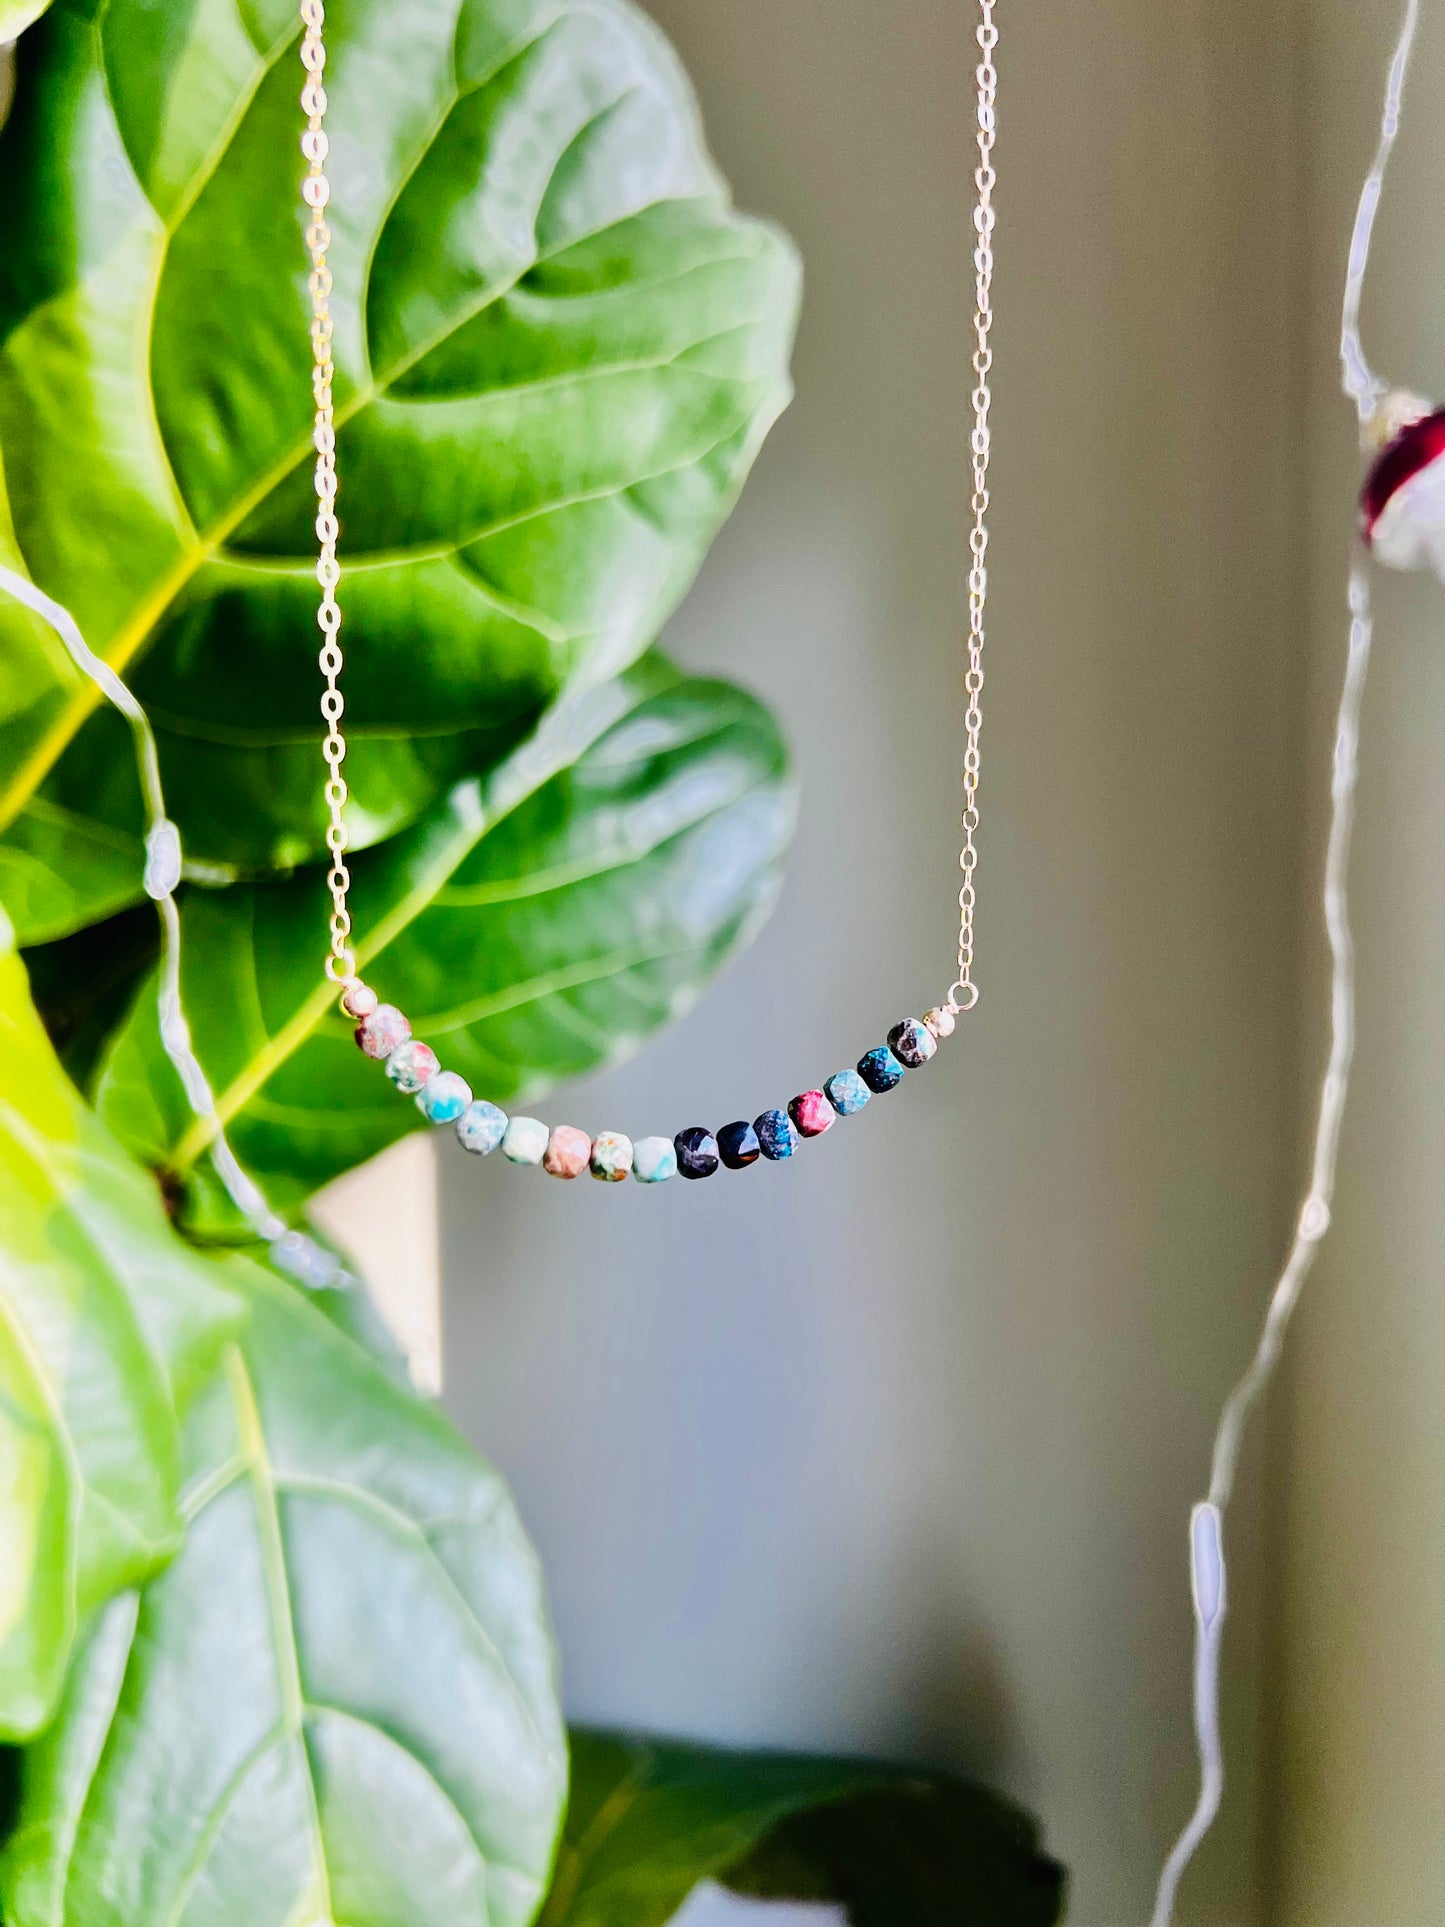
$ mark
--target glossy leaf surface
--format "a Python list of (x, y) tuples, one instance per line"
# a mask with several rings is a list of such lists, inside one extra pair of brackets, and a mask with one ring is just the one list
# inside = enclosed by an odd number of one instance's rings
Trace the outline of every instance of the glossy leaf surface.
[(154, 1183), (123, 1154), (66, 1080), (31, 1004), (25, 974), (0, 914), (0, 1735), (23, 1736), (37, 1729), (52, 1710), (78, 1625), (98, 1604), (156, 1567), (179, 1543), (179, 1412), (239, 1316), (239, 1307), (206, 1263), (181, 1245), (166, 1220)]
[(55, 1729), (27, 1756), (20, 1822), (0, 1869), (6, 1920), (17, 1927), (526, 1927), (547, 1881), (564, 1797), (566, 1761), (540, 1575), (501, 1481), (432, 1409), (401, 1389), (289, 1287), (239, 1261), (253, 1315), (189, 1426), (185, 1548), (160, 1578), (112, 1603), (78, 1663)]
[[(1050, 1927), (1061, 1916), (1062, 1871), (1040, 1852), (1035, 1825), (1011, 1804), (951, 1776), (860, 1761), (732, 1750), (583, 1729), (572, 1734), (572, 1794), (553, 1885), (537, 1927), (664, 1927), (698, 1884), (707, 1878), (766, 1897), (845, 1903), (856, 1927)], [(880, 1911), (874, 1895), (888, 1896)]]
[[(627, 1052), (688, 1003), (770, 906), (793, 809), (785, 753), (767, 712), (736, 687), (688, 678), (651, 657), (621, 679), (561, 706), (529, 743), (488, 780), (459, 786), (438, 813), (353, 862), (353, 906), (362, 974), (479, 1093), (508, 1104)], [(307, 870), (288, 881), (189, 895), (185, 907), (188, 1004), (196, 1040), (237, 1153), (282, 1199), (309, 1191), (422, 1123), (417, 1110), (358, 1049), (321, 973), (327, 902), (320, 872)], [(195, 1175), (207, 1138), (184, 1111), (148, 1017), (148, 987), (104, 1062), (96, 1092), (102, 1113), (139, 1157), (185, 1181)]]
[[(639, 656), (686, 587), (787, 393), (786, 361), (798, 291), (794, 256), (775, 231), (735, 215), (704, 150), (687, 82), (657, 30), (619, 0), (337, 0), (328, 10), (331, 207), (353, 840), (358, 847), (405, 826), (450, 783), (505, 756), (566, 685), (607, 677)], [(264, 870), (315, 854), (320, 843), (307, 310), (300, 202), (298, 25), (292, 0), (231, 0), (161, 7), (148, 0), (60, 0), (20, 45), (20, 92), (0, 143), (0, 424), (19, 548), (36, 582), (72, 609), (92, 646), (127, 672), (160, 728), (168, 796), (192, 861)], [(89, 693), (61, 681), (15, 715), (0, 800), (0, 830), (31, 810), (85, 812), (121, 836), (134, 830), (115, 740)], [(134, 885), (117, 849), (111, 893), (87, 879), (106, 912)], [(24, 938), (63, 934), (60, 907), (50, 903)]]
[[(20, 803), (0, 844), (0, 899), (22, 944), (43, 942), (119, 910), (141, 898), (143, 865), (138, 788), (133, 775), (129, 739), (123, 730), (107, 739), (104, 782), (110, 793), (110, 807), (101, 814), (72, 794), (69, 785), (54, 780)], [(21, 605), (0, 584), (0, 772), (18, 770), (35, 743), (36, 719), (54, 711), (79, 695), (84, 681), (49, 626)], [(15, 538), (3, 471), (0, 465), (0, 564), (23, 577), (29, 574)]]

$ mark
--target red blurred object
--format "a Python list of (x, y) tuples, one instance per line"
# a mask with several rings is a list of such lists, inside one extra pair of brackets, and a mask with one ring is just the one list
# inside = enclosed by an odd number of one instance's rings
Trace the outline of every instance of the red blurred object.
[(1435, 409), (1400, 427), (1383, 445), (1367, 473), (1360, 499), (1361, 531), (1366, 544), (1380, 561), (1401, 569), (1431, 567), (1445, 581), (1445, 409)]

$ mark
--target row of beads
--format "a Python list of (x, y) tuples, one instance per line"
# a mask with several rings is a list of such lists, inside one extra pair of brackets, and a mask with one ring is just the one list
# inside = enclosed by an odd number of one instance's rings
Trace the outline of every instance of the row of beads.
[(342, 995), (343, 1007), (357, 1020), (356, 1041), (366, 1056), (384, 1061), (387, 1075), (400, 1090), (414, 1096), (421, 1111), (432, 1123), (453, 1125), (460, 1144), (471, 1153), (485, 1156), (498, 1149), (512, 1163), (539, 1166), (554, 1177), (572, 1179), (587, 1171), (600, 1182), (617, 1182), (629, 1176), (648, 1185), (679, 1176), (694, 1180), (711, 1176), (722, 1166), (743, 1169), (763, 1158), (774, 1162), (790, 1158), (804, 1139), (823, 1135), (837, 1119), (860, 1111), (876, 1095), (895, 1088), (908, 1070), (926, 1063), (955, 1028), (955, 1014), (945, 1006), (928, 1011), (922, 1019), (905, 1019), (890, 1030), (887, 1043), (866, 1052), (855, 1068), (834, 1073), (820, 1090), (801, 1092), (783, 1109), (767, 1110), (751, 1123), (740, 1120), (713, 1131), (693, 1126), (671, 1138), (649, 1136), (634, 1143), (621, 1133), (605, 1132), (594, 1139), (574, 1125), (551, 1126), (529, 1116), (510, 1116), (487, 1100), (476, 1099), (464, 1078), (441, 1067), (432, 1048), (412, 1036), (410, 1023), (398, 1008), (378, 1003), (375, 992), (353, 980)]

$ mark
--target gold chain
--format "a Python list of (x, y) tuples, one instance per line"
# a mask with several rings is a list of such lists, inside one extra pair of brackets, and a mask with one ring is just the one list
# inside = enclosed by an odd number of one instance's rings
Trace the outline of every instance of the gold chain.
[(316, 519), (314, 524), (319, 547), (316, 575), (322, 591), (316, 619), (324, 637), (318, 661), (326, 684), (319, 707), (327, 727), (322, 749), (328, 772), (323, 794), (330, 814), (325, 838), (332, 858), (328, 881), (333, 903), (326, 971), (331, 981), (343, 986), (355, 976), (355, 959), (349, 944), (351, 921), (347, 903), (350, 875), (345, 859), (348, 838), (344, 815), (349, 790), (342, 772), (347, 746), (341, 726), (345, 703), (338, 684), (344, 659), (339, 639), (341, 615), (335, 594), (341, 576), (336, 550), (338, 536), (331, 311), (332, 276), (326, 260), (332, 234), (325, 215), (331, 192), (324, 168), (330, 146), (323, 126), (326, 110), (323, 0), (301, 0), (300, 14), (304, 29), (300, 57), (307, 76), (300, 100), (309, 121), (300, 145), (310, 168), (302, 183), (302, 196), (309, 214), (305, 241), (313, 263), (309, 283), (313, 314), (310, 329), (314, 360), (313, 370)]
[(977, 194), (973, 217), (975, 292), (971, 454), (972, 476), (968, 625), (966, 740), (963, 773), (962, 845), (959, 861), (963, 881), (958, 895), (959, 923), (956, 978), (947, 997), (950, 1010), (970, 1010), (978, 1000), (978, 986), (973, 982), (976, 845), (984, 673), (988, 488), (991, 346), (994, 211), (991, 198), (997, 177), (992, 163), (997, 77), (993, 56), (999, 34), (993, 17), (996, 0), (980, 0), (982, 17), (975, 36), (981, 55), (976, 71), (978, 164), (973, 175)]
[[(309, 218), (305, 240), (313, 262), (309, 283), (312, 306), (316, 529), (319, 550), (316, 574), (322, 591), (317, 617), (324, 639), (318, 660), (325, 682), (320, 708), (327, 728), (322, 748), (328, 771), (324, 793), (329, 815), (326, 840), (332, 858), (328, 879), (333, 904), (326, 972), (341, 987), (356, 978), (347, 898), (351, 879), (346, 862), (344, 701), (338, 684), (344, 661), (339, 634), (335, 443), (330, 272), (326, 258), (332, 234), (324, 214), (331, 192), (326, 173), (324, 0), (301, 0), (301, 59), (307, 76), (300, 100), (309, 121), (300, 145), (310, 168), (301, 187)], [(997, 0), (980, 0), (981, 20), (974, 35), (978, 45), (974, 244), (975, 291), (971, 453), (972, 475), (965, 732), (957, 974), (945, 1001), (950, 1012), (971, 1010), (980, 994), (973, 980), (976, 848), (984, 673), (990, 393), (994, 211), (993, 206), (997, 27), (993, 18)]]

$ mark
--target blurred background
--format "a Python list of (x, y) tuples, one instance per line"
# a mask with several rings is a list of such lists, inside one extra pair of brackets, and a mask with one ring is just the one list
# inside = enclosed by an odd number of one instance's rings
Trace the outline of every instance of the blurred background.
[[(404, 1148), (419, 1194), (438, 1184), (445, 1400), (509, 1478), (547, 1566), (573, 1715), (718, 1737), (935, 1760), (978, 1772), (1031, 1804), (1072, 1875), (1072, 1921), (1126, 1927), (1147, 1918), (1159, 1860), (1193, 1802), (1185, 1521), (1204, 1485), (1217, 1408), (1245, 1361), (1297, 1207), (1322, 1055), (1323, 947), (1317, 888), (1357, 455), (1333, 360), (1344, 249), (1397, 18), (1393, 4), (1037, 0), (1002, 8), (993, 548), (979, 887), (980, 1007), (933, 1069), (796, 1163), (700, 1187), (553, 1187)], [(666, 642), (684, 662), (750, 682), (789, 723), (803, 790), (788, 889), (764, 937), (663, 1044), (552, 1103), (581, 1125), (639, 1134), (751, 1114), (822, 1077), (940, 994), (951, 973), (962, 711), (974, 10), (960, 0), (653, 0), (697, 85), (714, 148), (742, 203), (789, 228), (807, 266), (796, 395)], [(1232, 1523), (1228, 1803), (1179, 1910), (1189, 1927), (1423, 1927), (1439, 1918), (1445, 1766), (1445, 1357), (1442, 1081), (1445, 603), (1434, 582), (1381, 581), (1353, 882), (1361, 975), (1360, 1052), (1333, 1239), (1293, 1333), (1290, 1370), (1251, 1446)], [(1445, 65), (1445, 8), (1428, 7), (1364, 317), (1372, 359), (1407, 386), (1445, 393), (1445, 130), (1434, 104)], [(692, 1927), (765, 1916), (718, 1895), (694, 1902)], [(411, 1251), (405, 1282), (423, 1344), (429, 1271)]]

